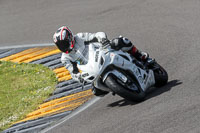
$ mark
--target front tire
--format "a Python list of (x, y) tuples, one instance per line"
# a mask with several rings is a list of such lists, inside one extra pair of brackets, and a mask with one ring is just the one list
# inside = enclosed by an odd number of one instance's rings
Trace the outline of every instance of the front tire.
[(168, 75), (165, 69), (157, 63), (155, 63), (154, 67), (155, 67), (157, 68), (152, 71), (154, 71), (155, 83), (155, 87), (160, 87), (165, 85), (166, 83), (167, 85), (168, 79)]
[(138, 92), (132, 90), (128, 90), (128, 89), (124, 87), (116, 81), (114, 76), (112, 75), (108, 75), (107, 80), (106, 78), (105, 83), (113, 92), (126, 99), (129, 100), (137, 102), (139, 102), (143, 101), (145, 97), (145, 93), (139, 86), (135, 81), (134, 83), (138, 89)]

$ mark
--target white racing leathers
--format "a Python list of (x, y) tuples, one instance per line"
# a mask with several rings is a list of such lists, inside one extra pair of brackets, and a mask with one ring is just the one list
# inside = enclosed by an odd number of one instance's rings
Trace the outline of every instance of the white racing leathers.
[(74, 36), (75, 42), (74, 48), (73, 49), (70, 53), (66, 54), (67, 53), (62, 53), (61, 60), (61, 61), (64, 65), (69, 71), (73, 79), (74, 77), (75, 81), (77, 77), (77, 72), (74, 72), (74, 68), (75, 70), (73, 63), (82, 64), (86, 64), (88, 60), (88, 44), (85, 43), (96, 39), (96, 41), (101, 42), (102, 42), (103, 39), (107, 39), (107, 37), (105, 33), (103, 32), (98, 32), (96, 33), (79, 33)]
[[(82, 65), (87, 64), (88, 60), (88, 43), (85, 42), (88, 42), (96, 40), (96, 42), (101, 42), (97, 44), (101, 44), (104, 39), (107, 39), (107, 35), (103, 32), (91, 33), (87, 33), (88, 32), (84, 33), (79, 33), (74, 36), (75, 42), (75, 44), (73, 50), (68, 53), (69, 54), (63, 53), (62, 52), (61, 61), (64, 65), (69, 71), (73, 79), (77, 80), (77, 82), (80, 75), (76, 66), (76, 63)], [(128, 50), (126, 46), (126, 50), (122, 48), (123, 51), (127, 51), (131, 49), (133, 47), (131, 46), (128, 48)], [(93, 45), (98, 43), (91, 43)]]

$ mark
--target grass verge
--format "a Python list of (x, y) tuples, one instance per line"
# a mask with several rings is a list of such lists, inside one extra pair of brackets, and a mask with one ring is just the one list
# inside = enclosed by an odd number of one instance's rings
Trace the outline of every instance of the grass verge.
[(23, 64), (25, 63), (20, 64), (9, 62), (0, 61), (0, 132), (5, 129), (9, 127), (13, 123), (24, 118), (25, 118), (26, 114), (27, 114), (33, 111), (48, 97), (49, 97), (55, 88), (55, 86), (57, 83), (56, 75), (53, 72), (53, 71), (48, 68), (43, 66), (44, 65), (28, 64)]

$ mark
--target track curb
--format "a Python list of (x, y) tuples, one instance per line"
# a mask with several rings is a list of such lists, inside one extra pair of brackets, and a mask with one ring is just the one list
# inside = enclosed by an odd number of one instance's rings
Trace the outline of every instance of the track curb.
[[(56, 73), (59, 82), (56, 87), (55, 91), (54, 91), (52, 96), (45, 100), (43, 104), (38, 107), (38, 110), (32, 112), (28, 114), (26, 118), (20, 121), (13, 125), (9, 128), (3, 131), (3, 133), (18, 132), (39, 132), (51, 126), (50, 130), (53, 126), (59, 119), (59, 123), (68, 119), (72, 117), (79, 112), (85, 109), (95, 101), (99, 98), (94, 98), (91, 90), (91, 84), (84, 85), (84, 90), (81, 86), (81, 84), (71, 79), (69, 72), (65, 69), (60, 60), (61, 52), (51, 43), (47, 44), (33, 44), (13, 46), (4, 47), (0, 47), (0, 60), (6, 61), (10, 61), (20, 63), (24, 63), (41, 64), (48, 67)], [(88, 101), (89, 99), (91, 104), (84, 104), (84, 103)], [(82, 107), (83, 104), (86, 107)], [(74, 110), (78, 108), (78, 111)], [(90, 100), (92, 98), (93, 100)]]

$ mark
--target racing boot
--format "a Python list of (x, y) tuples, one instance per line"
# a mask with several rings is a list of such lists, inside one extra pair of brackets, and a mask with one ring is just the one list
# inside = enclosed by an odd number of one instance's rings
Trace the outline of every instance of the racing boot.
[(145, 52), (138, 50), (134, 45), (133, 48), (131, 50), (127, 51), (139, 61), (141, 61), (145, 63), (150, 59), (152, 58), (149, 58), (149, 54), (146, 52)]
[(146, 68), (150, 68), (155, 62), (155, 59), (150, 58), (148, 53), (144, 52), (141, 52), (139, 51), (141, 55), (140, 58)]
[(131, 50), (128, 51), (131, 55), (135, 57), (138, 61), (141, 61), (146, 62), (148, 60), (149, 56), (149, 54), (145, 52), (138, 50), (134, 45)]
[(140, 62), (134, 62), (135, 64), (144, 69), (151, 65), (155, 60), (154, 60), (151, 58), (150, 58), (148, 53), (138, 50), (134, 45), (133, 48), (129, 51), (128, 52)]

